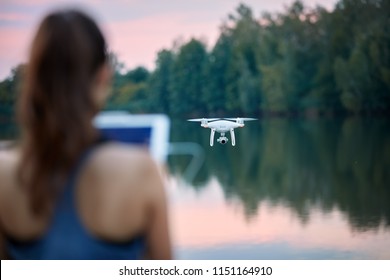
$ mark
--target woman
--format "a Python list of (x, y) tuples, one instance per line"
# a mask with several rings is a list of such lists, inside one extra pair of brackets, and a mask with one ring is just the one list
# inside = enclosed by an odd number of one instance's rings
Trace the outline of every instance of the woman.
[(140, 258), (171, 259), (171, 253), (164, 188), (156, 166), (147, 153), (129, 145), (103, 141), (92, 125), (92, 120), (106, 99), (111, 75), (104, 37), (94, 21), (79, 11), (67, 10), (52, 13), (43, 20), (33, 41), (29, 61), (24, 74), (24, 86), (19, 101), (19, 113), (22, 135), (20, 149), (0, 151), (0, 258), (45, 259), (119, 259)]

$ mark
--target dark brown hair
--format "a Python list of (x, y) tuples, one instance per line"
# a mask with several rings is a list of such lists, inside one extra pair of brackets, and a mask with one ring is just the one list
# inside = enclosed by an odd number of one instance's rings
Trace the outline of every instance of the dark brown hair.
[(98, 69), (102, 67), (107, 60), (106, 43), (102, 34), (95, 22), (82, 12), (74, 10), (65, 10), (51, 13), (45, 17), (39, 27), (32, 43), (30, 57), (24, 73), (24, 84), (19, 101), (19, 120), (21, 125), (22, 139), (22, 154), (18, 172), (22, 185), (28, 192), (33, 213), (39, 215), (46, 213), (53, 205), (71, 169), (81, 154), (96, 138), (96, 133), (92, 125), (92, 119), (98, 109), (93, 97), (94, 83)]

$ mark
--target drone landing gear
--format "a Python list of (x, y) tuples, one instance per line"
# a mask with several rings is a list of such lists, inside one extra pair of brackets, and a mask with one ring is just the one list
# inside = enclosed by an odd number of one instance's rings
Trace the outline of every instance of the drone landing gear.
[(214, 139), (215, 129), (211, 129), (210, 140), (210, 146), (213, 146)]
[(235, 146), (235, 135), (233, 127), (232, 129), (231, 127), (230, 132), (232, 144), (232, 146)]

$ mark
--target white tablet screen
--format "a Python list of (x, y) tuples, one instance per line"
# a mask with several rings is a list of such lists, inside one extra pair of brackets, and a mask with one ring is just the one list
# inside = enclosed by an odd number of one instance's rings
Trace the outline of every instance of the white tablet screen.
[(121, 112), (101, 112), (94, 120), (94, 124), (102, 133), (106, 138), (132, 144), (147, 146), (153, 158), (159, 162), (165, 162), (167, 154), (169, 137), (169, 127), (170, 123), (168, 118), (164, 115), (133, 115)]

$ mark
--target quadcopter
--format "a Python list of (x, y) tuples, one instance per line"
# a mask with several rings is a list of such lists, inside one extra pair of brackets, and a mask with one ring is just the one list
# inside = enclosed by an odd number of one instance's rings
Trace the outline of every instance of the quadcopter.
[(187, 121), (196, 122), (201, 122), (201, 126), (205, 128), (211, 128), (210, 141), (210, 146), (213, 146), (214, 142), (214, 138), (215, 132), (220, 133), (220, 137), (216, 140), (221, 144), (225, 144), (228, 142), (228, 138), (225, 135), (226, 132), (230, 131), (231, 139), (232, 146), (235, 146), (235, 138), (234, 129), (237, 128), (244, 127), (244, 121), (248, 121), (257, 120), (254, 118), (200, 118), (196, 119), (190, 119)]

